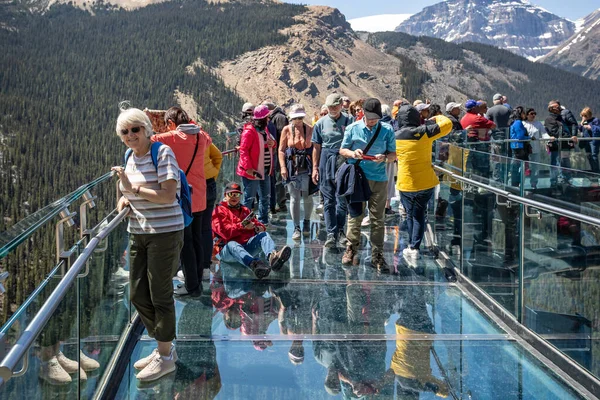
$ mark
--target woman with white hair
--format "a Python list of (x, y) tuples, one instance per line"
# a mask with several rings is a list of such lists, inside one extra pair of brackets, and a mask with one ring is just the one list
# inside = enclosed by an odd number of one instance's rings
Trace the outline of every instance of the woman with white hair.
[[(150, 336), (156, 339), (158, 346), (150, 355), (136, 362), (134, 368), (141, 370), (136, 377), (141, 381), (146, 382), (155, 380), (175, 370), (176, 353), (171, 343), (175, 338), (176, 324), (172, 282), (172, 277), (176, 274), (183, 242), (184, 221), (181, 209), (176, 198), (179, 184), (179, 168), (174, 154), (169, 146), (158, 143), (152, 144), (150, 138), (153, 132), (150, 120), (144, 112), (138, 109), (133, 108), (124, 111), (119, 115), (115, 130), (122, 141), (132, 152), (127, 152), (125, 167), (113, 167), (120, 180), (120, 188), (122, 195), (118, 203), (119, 212), (128, 205), (131, 209), (128, 227), (130, 235), (130, 299), (138, 312)], [(156, 145), (156, 161), (151, 156)]]

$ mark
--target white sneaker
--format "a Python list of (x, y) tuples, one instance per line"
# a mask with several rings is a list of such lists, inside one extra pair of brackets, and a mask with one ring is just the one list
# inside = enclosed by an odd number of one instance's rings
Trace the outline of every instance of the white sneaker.
[[(146, 368), (151, 362), (155, 357), (160, 357), (159, 353), (158, 352), (158, 348), (154, 349), (150, 355), (139, 360), (134, 364), (134, 368), (138, 370), (142, 370)], [(172, 349), (171, 353), (174, 361), (177, 362), (178, 358), (176, 351), (174, 347), (172, 347)]]
[(68, 373), (62, 367), (55, 356), (50, 359), (49, 361), (41, 363), (39, 374), (39, 377), (48, 383), (52, 385), (63, 385), (71, 383), (72, 379)]
[(185, 282), (185, 278), (184, 274), (182, 270), (179, 270), (176, 275), (176, 277), (179, 281), (184, 282)]
[(370, 224), (370, 216), (368, 216), (370, 215), (366, 216), (363, 220), (361, 224), (362, 227), (369, 226)]
[(91, 358), (86, 355), (81, 351), (80, 352), (80, 362), (81, 368), (85, 371), (92, 371), (97, 369), (101, 366), (100, 365), (96, 360)]
[(411, 249), (408, 247), (403, 250), (403, 257), (407, 263), (411, 266), (415, 266), (419, 257), (419, 250), (415, 249)]
[(75, 373), (79, 370), (79, 366), (77, 362), (73, 360), (69, 359), (60, 351), (59, 352), (56, 357), (57, 360), (60, 365), (67, 373), (71, 374)]
[(129, 271), (124, 270), (122, 267), (119, 267), (112, 275), (113, 279), (115, 280), (124, 281), (128, 281), (129, 279)]
[(173, 349), (170, 359), (165, 359), (157, 353), (157, 354), (151, 361), (143, 370), (138, 373), (137, 377), (140, 382), (149, 382), (154, 381), (176, 370), (176, 367), (174, 353)]

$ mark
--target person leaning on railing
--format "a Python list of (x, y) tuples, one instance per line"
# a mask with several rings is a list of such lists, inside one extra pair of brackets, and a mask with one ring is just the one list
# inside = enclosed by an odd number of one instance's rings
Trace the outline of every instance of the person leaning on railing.
[(158, 151), (156, 168), (152, 162), (150, 137), (153, 133), (150, 120), (144, 112), (138, 109), (133, 108), (121, 112), (117, 120), (116, 131), (122, 142), (134, 152), (128, 159), (125, 167), (113, 167), (120, 180), (120, 189), (123, 194), (118, 203), (119, 212), (126, 206), (131, 207), (128, 229), (130, 236), (130, 298), (150, 336), (157, 340), (158, 347), (148, 356), (136, 362), (133, 366), (140, 371), (136, 377), (141, 381), (153, 381), (175, 370), (176, 353), (171, 341), (175, 340), (176, 324), (172, 279), (178, 267), (181, 250), (183, 245), (184, 223), (182, 212), (176, 196), (180, 182), (178, 165), (174, 153), (168, 145), (162, 145)]
[[(581, 125), (579, 125), (579, 129), (582, 133), (584, 137), (600, 138), (600, 119), (593, 117), (593, 113), (590, 107), (586, 107), (581, 111), (580, 115), (582, 118)], [(600, 172), (599, 156), (600, 148), (600, 140), (591, 140), (586, 150), (589, 149), (589, 160), (592, 172), (596, 173)]]

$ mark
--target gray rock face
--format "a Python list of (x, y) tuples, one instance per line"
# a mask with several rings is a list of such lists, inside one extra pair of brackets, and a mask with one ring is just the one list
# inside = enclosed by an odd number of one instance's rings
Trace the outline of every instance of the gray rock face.
[(600, 77), (600, 8), (580, 21), (580, 30), (541, 60), (542, 61), (556, 67), (579, 74), (585, 77), (598, 80)]
[(461, 42), (470, 41), (493, 45), (513, 52), (530, 59), (536, 59), (550, 52), (572, 35), (576, 31), (574, 23), (521, 0), (449, 0), (425, 8), (419, 13), (414, 15), (399, 25), (395, 30), (415, 35), (431, 36), (453, 42)]

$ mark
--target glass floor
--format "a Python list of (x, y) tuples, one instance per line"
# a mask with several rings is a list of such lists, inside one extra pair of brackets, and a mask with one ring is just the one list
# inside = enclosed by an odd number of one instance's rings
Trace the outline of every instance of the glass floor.
[[(381, 274), (370, 267), (368, 247), (362, 251), (360, 267), (341, 268), (341, 252), (326, 251), (322, 245), (325, 237), (322, 223), (313, 221), (310, 234), (296, 244), (290, 239), (293, 227), (287, 216), (279, 215), (272, 220), (270, 232), (278, 247), (286, 243), (293, 247), (291, 259), (283, 270), (259, 282), (243, 266), (221, 263), (204, 282), (205, 294), (199, 298), (176, 299), (178, 368), (175, 372), (152, 383), (141, 385), (136, 378), (133, 363), (153, 350), (156, 343), (145, 334), (134, 349), (118, 390), (117, 399), (356, 399), (360, 398), (403, 399), (560, 399), (583, 398), (558, 376), (520, 345), (520, 340), (507, 332), (477, 306), (458, 284), (449, 282), (432, 256), (424, 255), (415, 267), (408, 266), (400, 256), (406, 239), (395, 218), (387, 220), (385, 256), (392, 269), (391, 273)], [(369, 230), (366, 226), (363, 230), (365, 241)]]

